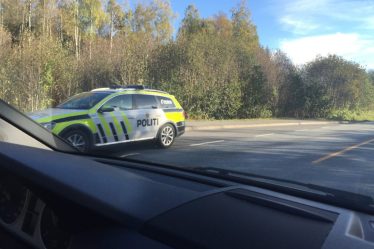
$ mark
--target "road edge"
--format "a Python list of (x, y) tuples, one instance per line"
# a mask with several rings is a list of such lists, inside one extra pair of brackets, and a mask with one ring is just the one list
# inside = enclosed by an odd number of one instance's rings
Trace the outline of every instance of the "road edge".
[(187, 120), (186, 131), (196, 131), (211, 130), (230, 129), (251, 128), (264, 127), (285, 126), (307, 125), (320, 125), (337, 124), (348, 123), (350, 122), (334, 121), (307, 121), (289, 122), (285, 123), (285, 122), (262, 124), (230, 124), (216, 125), (193, 126), (189, 126)]

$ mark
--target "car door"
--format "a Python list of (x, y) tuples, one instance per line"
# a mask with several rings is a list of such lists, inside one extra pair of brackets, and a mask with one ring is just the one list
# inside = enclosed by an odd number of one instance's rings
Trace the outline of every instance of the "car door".
[(136, 126), (133, 128), (137, 130), (134, 135), (136, 139), (147, 139), (156, 137), (160, 124), (160, 120), (162, 116), (162, 110), (158, 107), (158, 103), (154, 95), (138, 94), (134, 94), (134, 102), (136, 113), (135, 119), (136, 121)]
[(135, 110), (133, 110), (133, 100), (132, 95), (126, 94), (114, 97), (106, 102), (102, 106), (98, 111), (98, 115), (101, 115), (105, 120), (107, 124), (107, 130), (109, 129), (112, 136), (113, 142), (121, 142), (132, 141), (134, 138), (134, 132), (133, 128), (135, 123)]
[(110, 112), (101, 112), (102, 108), (100, 108), (97, 112), (90, 114), (90, 116), (95, 125), (97, 129), (96, 137), (97, 136), (95, 143), (99, 145), (116, 142), (115, 141), (114, 137), (113, 132), (112, 132), (108, 122), (111, 117), (109, 113)]

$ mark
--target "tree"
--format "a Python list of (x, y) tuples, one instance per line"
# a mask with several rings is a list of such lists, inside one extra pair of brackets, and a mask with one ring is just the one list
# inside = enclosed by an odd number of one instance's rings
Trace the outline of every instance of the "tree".
[(297, 69), (290, 59), (284, 52), (278, 50), (271, 55), (271, 60), (275, 67), (273, 71), (275, 74), (275, 79), (278, 91), (277, 108), (277, 116), (293, 116), (302, 117), (302, 102), (304, 95), (303, 83), (302, 82), (299, 73)]
[(52, 35), (53, 29), (56, 23), (58, 14), (57, 5), (57, 4), (55, 0), (37, 0), (37, 1), (35, 5), (35, 14), (36, 18), (35, 23), (35, 29), (37, 34), (40, 35), (49, 37)]
[(100, 0), (79, 0), (81, 1), (80, 8), (80, 15), (81, 23), (89, 41), (89, 58), (91, 61), (92, 57), (92, 45), (93, 41), (98, 29), (105, 19), (105, 14), (102, 7), (101, 2)]
[(147, 34), (157, 41), (160, 42), (166, 42), (171, 38), (172, 30), (171, 20), (174, 16), (174, 15), (171, 9), (169, 1), (163, 0), (153, 0), (150, 5), (146, 6), (142, 4), (138, 4), (135, 9), (134, 13), (133, 22), (133, 29), (135, 32)]
[(219, 35), (221, 35), (224, 37), (228, 38), (232, 36), (232, 22), (227, 18), (226, 14), (222, 13), (217, 14), (219, 15), (214, 16), (213, 20), (215, 28), (215, 32)]
[(237, 7), (232, 9), (233, 34), (236, 37), (241, 41), (247, 44), (248, 48), (251, 49), (258, 46), (259, 43), (257, 34), (256, 27), (252, 22), (251, 20), (251, 16), (249, 8), (248, 8), (245, 0), (242, 0), (238, 5)]
[(372, 83), (374, 86), (374, 70), (369, 70), (368, 75), (369, 79)]
[(0, 27), (3, 28), (4, 22), (4, 5), (3, 1), (5, 0), (0, 0)]
[(25, 7), (21, 1), (19, 0), (1, 0), (2, 25), (7, 31), (11, 33), (13, 42), (19, 42), (21, 38), (21, 35), (24, 29), (25, 18), (25, 11), (26, 11)]
[(106, 11), (109, 18), (109, 23), (110, 23), (109, 27), (110, 41), (110, 54), (112, 53), (113, 45), (113, 37), (118, 30), (119, 30), (124, 26), (124, 22), (125, 14), (121, 8), (120, 5), (117, 4), (115, 0), (109, 0), (107, 4)]
[(11, 40), (11, 34), (5, 29), (1, 26), (0, 27), (0, 45), (2, 48), (3, 49), (9, 49), (10, 45), (9, 47)]
[(70, 48), (74, 51), (76, 61), (78, 61), (80, 57), (81, 51), (81, 38), (82, 28), (80, 16), (80, 4), (79, 0), (63, 0), (58, 4), (60, 19), (60, 39), (63, 44)]
[(354, 109), (359, 106), (361, 94), (362, 94), (363, 83), (366, 78), (366, 72), (359, 64), (348, 61), (336, 55), (330, 55), (326, 57), (318, 57), (313, 61), (306, 65), (303, 71), (303, 76), (305, 84), (309, 85), (314, 84), (326, 90), (326, 93), (331, 102), (332, 108), (343, 108)]
[(171, 22), (174, 17), (174, 14), (171, 8), (169, 0), (154, 0), (151, 5), (152, 9), (155, 13), (154, 28), (153, 27), (154, 30), (153, 34), (157, 41), (160, 42), (167, 42), (171, 39), (172, 31), (173, 33), (173, 28)]
[(185, 36), (189, 36), (189, 35), (197, 33), (197, 32), (201, 31), (201, 19), (198, 11), (194, 5), (188, 5), (188, 6), (185, 11), (184, 17), (182, 21), (182, 24), (178, 32), (178, 37)]

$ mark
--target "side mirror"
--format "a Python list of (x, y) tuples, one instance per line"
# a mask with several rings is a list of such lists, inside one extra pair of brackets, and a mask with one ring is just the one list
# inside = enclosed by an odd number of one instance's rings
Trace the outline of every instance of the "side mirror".
[(99, 113), (112, 112), (116, 110), (112, 107), (103, 107), (99, 109), (98, 111)]

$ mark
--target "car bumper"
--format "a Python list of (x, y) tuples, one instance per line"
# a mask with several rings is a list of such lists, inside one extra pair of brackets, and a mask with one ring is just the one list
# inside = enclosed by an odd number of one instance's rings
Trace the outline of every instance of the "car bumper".
[(175, 125), (177, 125), (177, 137), (180, 136), (185, 133), (185, 122), (179, 122)]

